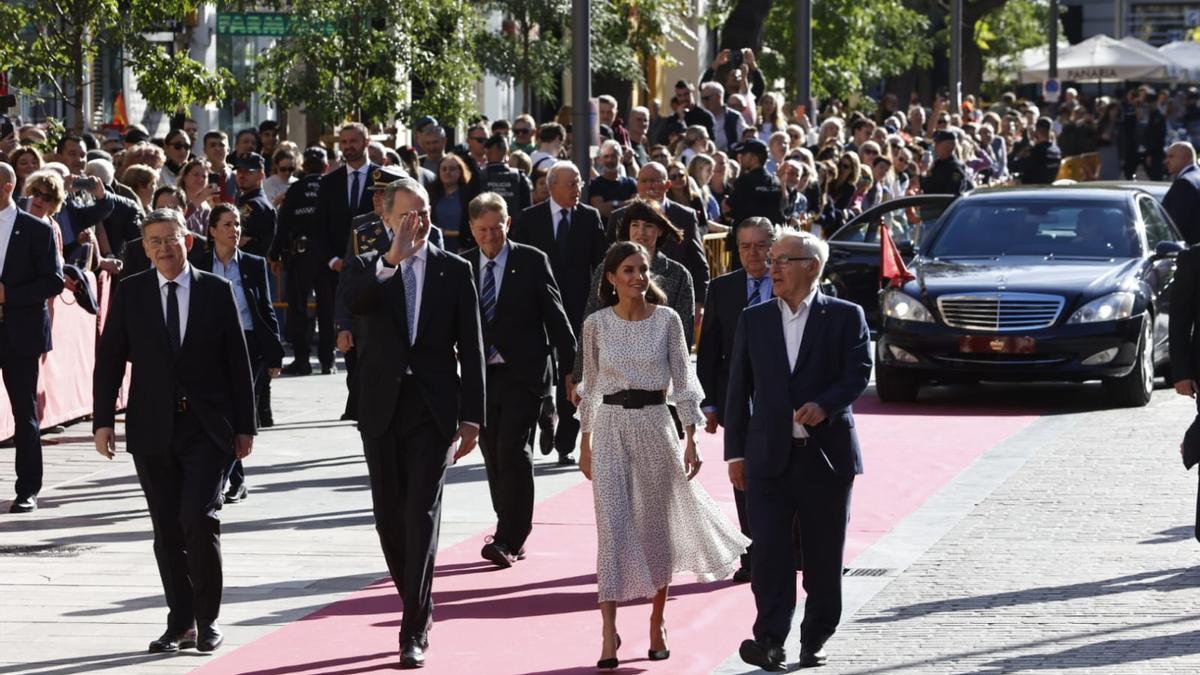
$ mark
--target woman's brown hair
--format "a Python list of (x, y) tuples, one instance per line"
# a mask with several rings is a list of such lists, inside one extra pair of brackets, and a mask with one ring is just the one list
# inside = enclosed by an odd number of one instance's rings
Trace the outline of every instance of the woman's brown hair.
[[(615, 288), (608, 278), (608, 274), (616, 274), (617, 270), (625, 259), (636, 254), (640, 254), (646, 258), (648, 265), (651, 260), (649, 253), (646, 248), (637, 243), (629, 241), (622, 241), (614, 244), (608, 249), (604, 260), (598, 293), (601, 307), (610, 307), (617, 304), (618, 300)], [(649, 278), (645, 295), (647, 302), (657, 305), (665, 305), (667, 301), (665, 294), (653, 280)]]

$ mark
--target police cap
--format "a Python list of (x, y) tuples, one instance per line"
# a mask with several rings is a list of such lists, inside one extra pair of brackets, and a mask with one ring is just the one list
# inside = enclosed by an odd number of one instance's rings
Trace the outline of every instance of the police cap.
[(407, 173), (399, 166), (388, 165), (377, 168), (372, 172), (371, 176), (373, 183), (367, 189), (371, 191), (377, 191), (384, 190), (388, 184), (397, 180), (407, 177)]
[(323, 163), (327, 162), (328, 157), (324, 148), (317, 146), (313, 146), (305, 149), (303, 153), (303, 161), (305, 164), (312, 163)]
[(745, 153), (753, 153), (764, 159), (768, 156), (767, 146), (760, 140), (756, 138), (752, 138), (741, 143), (734, 145), (732, 149), (736, 156)]
[(938, 130), (933, 133), (932, 138), (935, 144), (945, 141), (957, 141), (957, 137), (954, 132), (946, 130)]
[(253, 152), (237, 156), (235, 163), (235, 168), (240, 170), (255, 171), (263, 171), (265, 168), (265, 161), (263, 156), (257, 153)]

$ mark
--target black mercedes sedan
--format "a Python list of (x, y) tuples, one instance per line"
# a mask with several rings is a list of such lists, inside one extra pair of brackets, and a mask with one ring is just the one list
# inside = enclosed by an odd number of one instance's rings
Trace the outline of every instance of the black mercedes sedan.
[[(1167, 326), (1169, 291), (1182, 238), (1157, 200), (1141, 189), (1076, 186), (1009, 188), (976, 191), (958, 199), (919, 233), (908, 233), (892, 219), (894, 237), (913, 253), (909, 268), (916, 278), (881, 293), (847, 285), (838, 254), (832, 252), (828, 275), (846, 298), (878, 307), (879, 322), (876, 355), (876, 388), (884, 401), (912, 401), (923, 383), (985, 380), (1028, 381), (1102, 381), (1119, 405), (1144, 406), (1152, 397), (1154, 372), (1168, 364)], [(847, 248), (837, 242), (839, 231), (830, 243), (834, 251)]]

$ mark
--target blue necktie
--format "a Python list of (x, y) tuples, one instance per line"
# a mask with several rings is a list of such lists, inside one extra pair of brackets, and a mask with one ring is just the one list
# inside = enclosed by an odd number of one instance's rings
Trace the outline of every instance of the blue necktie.
[(752, 306), (758, 304), (760, 301), (760, 294), (761, 288), (765, 280), (765, 277), (760, 277), (756, 278), (751, 278), (752, 287), (747, 297), (747, 306)]
[[(494, 272), (496, 261), (490, 261), (486, 264), (480, 291), (481, 308), (485, 321), (490, 324), (494, 320), (496, 308), (496, 288)], [(498, 355), (498, 349), (490, 343), (487, 347), (487, 360), (491, 360)]]
[(407, 327), (410, 346), (415, 342), (417, 328), (416, 323), (417, 283), (414, 267), (416, 260), (411, 260), (401, 264), (404, 266), (402, 277), (405, 292)]

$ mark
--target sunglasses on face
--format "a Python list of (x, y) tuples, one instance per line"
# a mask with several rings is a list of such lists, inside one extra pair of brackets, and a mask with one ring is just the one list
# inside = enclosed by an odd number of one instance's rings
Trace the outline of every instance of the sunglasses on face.
[(287, 166), (281, 165), (277, 167), (277, 171), (283, 173), (290, 173), (295, 171), (295, 168), (292, 166)]
[(475, 142), (482, 143), (486, 142), (487, 138), (486, 136), (470, 136), (469, 139)]
[(674, 173), (669, 175), (669, 180), (674, 181), (680, 181), (683, 179), (683, 175), (678, 173)]
[(53, 193), (36, 190), (29, 190), (29, 196), (33, 199), (40, 199), (46, 202), (52, 202), (54, 198)]
[(842, 163), (844, 164), (839, 164), (839, 168), (842, 170), (849, 170), (853, 169), (853, 165), (852, 165), (848, 163)]
[(532, 133), (532, 129), (522, 128), (514, 128), (513, 131), (514, 134), (527, 134)]
[(179, 142), (170, 144), (170, 147), (181, 151), (188, 150), (190, 146), (185, 143)]

